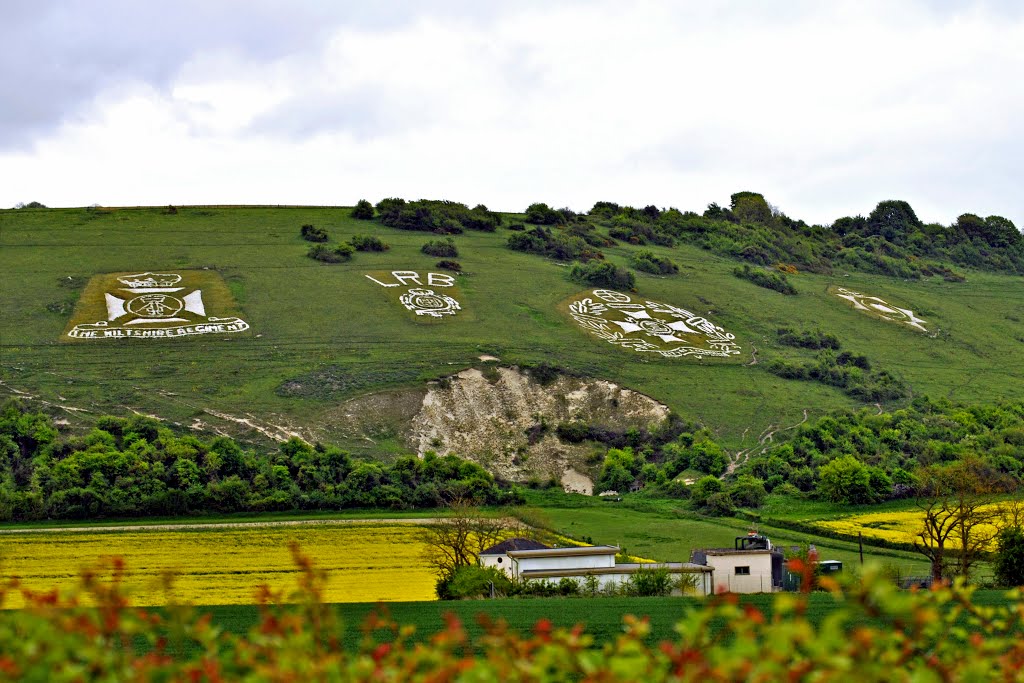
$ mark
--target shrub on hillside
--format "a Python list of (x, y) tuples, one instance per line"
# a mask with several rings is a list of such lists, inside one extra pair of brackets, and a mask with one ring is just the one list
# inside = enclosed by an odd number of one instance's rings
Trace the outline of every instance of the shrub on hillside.
[(458, 251), (452, 239), (450, 238), (443, 240), (432, 240), (425, 243), (421, 248), (421, 252), (428, 255), (439, 257), (458, 257)]
[(351, 243), (356, 251), (371, 252), (381, 252), (389, 250), (390, 246), (375, 236), (369, 236), (357, 235), (351, 238)]
[(632, 292), (635, 288), (635, 275), (626, 269), (606, 262), (591, 261), (584, 263), (574, 262), (569, 271), (569, 279), (582, 284)]
[(747, 280), (761, 287), (773, 290), (788, 295), (793, 295), (797, 294), (797, 290), (788, 280), (784, 274), (767, 271), (757, 268), (752, 268), (746, 264), (742, 266), (735, 268), (733, 272), (736, 277)]
[(567, 222), (565, 214), (552, 208), (544, 203), (534, 203), (529, 206), (525, 213), (525, 222), (537, 225), (553, 225), (562, 224)]
[(317, 244), (311, 247), (307, 254), (308, 257), (322, 262), (331, 263), (337, 263), (350, 260), (355, 250), (349, 243), (342, 243), (332, 248), (324, 244)]
[(644, 250), (637, 252), (631, 256), (631, 265), (638, 270), (654, 274), (663, 275), (671, 275), (679, 272), (679, 267), (669, 259), (665, 257), (660, 257), (649, 251)]
[(837, 350), (841, 347), (838, 337), (818, 329), (807, 331), (796, 331), (790, 328), (779, 328), (777, 331), (778, 341), (782, 344), (796, 347), (812, 349), (830, 349)]
[(352, 210), (351, 215), (352, 218), (363, 220), (371, 220), (374, 216), (374, 207), (368, 200), (360, 199)]
[(428, 200), (407, 201), (399, 198), (389, 198), (377, 203), (377, 209), (381, 224), (400, 229), (433, 232), (439, 234), (460, 234), (466, 229), (492, 232), (503, 223), (500, 214), (491, 211), (481, 204), (471, 209), (464, 204), (450, 201)]
[(603, 254), (598, 250), (594, 248), (578, 235), (542, 227), (537, 227), (508, 236), (507, 245), (510, 249), (546, 256), (565, 261), (574, 260), (585, 261), (603, 259)]
[(458, 273), (462, 272), (461, 264), (457, 261), (453, 260), (441, 260), (436, 263), (435, 266), (440, 269), (447, 270)]
[(329, 238), (327, 233), (324, 229), (316, 227), (311, 224), (306, 224), (301, 227), (300, 233), (303, 239), (313, 242), (327, 242)]

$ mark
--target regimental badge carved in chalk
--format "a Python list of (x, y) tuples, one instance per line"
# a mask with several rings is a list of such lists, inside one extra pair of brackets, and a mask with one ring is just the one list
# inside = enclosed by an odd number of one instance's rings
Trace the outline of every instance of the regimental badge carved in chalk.
[(396, 270), (388, 272), (376, 272), (365, 274), (367, 279), (390, 292), (398, 295), (398, 301), (403, 307), (419, 316), (438, 319), (456, 315), (462, 308), (459, 301), (450, 294), (457, 294), (455, 276), (442, 273), (405, 270)]
[(889, 321), (905, 324), (921, 332), (928, 332), (925, 325), (927, 321), (916, 316), (912, 310), (894, 305), (878, 297), (868, 295), (842, 287), (834, 286), (828, 290), (835, 295), (850, 302), (855, 309)]
[(441, 317), (445, 315), (453, 315), (461, 309), (459, 303), (451, 297), (443, 294), (438, 294), (429, 289), (414, 288), (400, 296), (400, 301), (408, 310), (413, 311), (418, 315), (424, 315), (436, 317)]
[[(237, 317), (221, 317), (208, 315), (203, 296), (204, 283), (224, 285), (215, 273), (182, 271), (188, 276), (186, 281), (182, 273), (146, 273), (103, 276), (94, 279), (99, 281), (90, 283), (90, 288), (102, 290), (102, 299), (105, 309), (102, 321), (75, 323), (65, 334), (72, 339), (129, 338), (162, 338), (240, 332), (249, 329), (249, 324)], [(95, 290), (91, 296), (82, 298), (94, 299)]]
[(599, 289), (579, 295), (569, 306), (569, 312), (576, 322), (587, 331), (612, 344), (635, 351), (653, 353), (670, 358), (691, 356), (699, 359), (705, 357), (726, 357), (739, 354), (740, 348), (733, 335), (699, 315), (678, 307), (654, 301), (637, 299), (616, 291)]

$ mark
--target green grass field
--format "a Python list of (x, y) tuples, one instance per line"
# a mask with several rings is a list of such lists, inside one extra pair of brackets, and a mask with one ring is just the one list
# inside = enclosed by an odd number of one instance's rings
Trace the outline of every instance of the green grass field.
[[(560, 598), (483, 600), (444, 602), (389, 602), (384, 613), (399, 624), (416, 626), (413, 641), (422, 642), (445, 627), (444, 615), (451, 614), (457, 616), (473, 639), (482, 634), (481, 615), (492, 621), (504, 620), (511, 629), (522, 634), (529, 633), (539, 620), (548, 618), (555, 627), (569, 628), (581, 623), (598, 645), (613, 641), (623, 630), (623, 616), (630, 615), (649, 618), (650, 627), (649, 642), (674, 639), (674, 626), (705, 603), (699, 599), (676, 597), (653, 598)], [(200, 613), (210, 613), (214, 624), (228, 632), (245, 633), (259, 621), (259, 610), (256, 606), (233, 605), (201, 608)], [(347, 650), (357, 650), (364, 635), (361, 627), (369, 615), (382, 607), (364, 603), (335, 605), (342, 628), (342, 641)], [(810, 594), (806, 616), (812, 623), (821, 624), (835, 608), (835, 599), (827, 593)], [(983, 590), (974, 592), (973, 602), (981, 607), (1007, 604), (1005, 591)], [(755, 607), (771, 618), (773, 597), (768, 594), (738, 596), (741, 604)], [(384, 633), (377, 632), (378, 643), (388, 639)]]
[[(679, 263), (681, 274), (665, 278), (638, 273), (638, 295), (690, 309), (735, 333), (743, 354), (729, 359), (666, 359), (618, 349), (578, 329), (557, 305), (584, 288), (567, 280), (565, 265), (506, 249), (507, 230), (455, 236), (465, 274), (457, 277), (462, 312), (448, 320), (418, 319), (363, 275), (398, 269), (428, 272), (437, 260), (418, 251), (430, 234), (400, 231), (351, 219), (344, 208), (183, 208), (174, 216), (158, 208), (91, 210), (80, 209), (0, 211), (0, 376), (9, 392), (28, 392), (76, 423), (101, 413), (149, 412), (185, 425), (217, 423), (206, 410), (280, 425), (369, 454), (388, 456), (402, 448), (385, 433), (375, 446), (347, 436), (329, 416), (347, 398), (388, 388), (412, 386), (474, 364), (486, 352), (506, 363), (554, 362), (573, 371), (623, 384), (664, 402), (684, 417), (703, 421), (728, 447), (750, 446), (768, 425), (792, 426), (806, 409), (813, 415), (856, 404), (840, 391), (813, 383), (783, 380), (749, 364), (756, 346), (759, 361), (797, 353), (774, 343), (777, 327), (819, 327), (840, 337), (846, 350), (867, 354), (876, 366), (900, 374), (916, 395), (925, 393), (972, 401), (1020, 394), (1024, 368), (1014, 361), (1024, 335), (1024, 291), (1017, 278), (970, 272), (966, 283), (949, 283), (936, 279), (914, 282), (861, 274), (791, 275), (799, 296), (783, 296), (732, 276), (735, 262), (692, 247), (646, 247)], [(215, 269), (227, 284), (250, 331), (244, 335), (152, 340), (60, 341), (82, 287), (93, 275), (115, 272), (198, 270)], [(386, 253), (357, 253), (349, 263), (327, 265), (308, 259), (298, 228), (307, 222), (327, 229), (334, 243), (357, 234), (376, 234), (392, 246)], [(833, 284), (911, 304), (936, 337), (865, 315), (826, 292)], [(623, 265), (637, 247), (622, 245), (604, 250), (610, 261)], [(235, 423), (219, 423), (248, 436), (259, 436)], [(280, 390), (298, 379), (302, 392)]]
[[(737, 518), (714, 518), (697, 516), (680, 508), (671, 500), (626, 498), (621, 504), (577, 495), (569, 496), (531, 492), (528, 501), (535, 505), (537, 521), (575, 539), (590, 538), (596, 543), (618, 545), (626, 548), (631, 555), (662, 561), (689, 561), (691, 550), (710, 547), (733, 547), (735, 538), (746, 534), (753, 529), (768, 536), (775, 545), (785, 548), (807, 543), (815, 545), (822, 560), (841, 560), (850, 571), (856, 571), (861, 564), (858, 543), (830, 538), (809, 532), (793, 530), (770, 522), (754, 522)], [(923, 555), (864, 544), (864, 561), (887, 566), (903, 575), (928, 575), (929, 566)], [(827, 516), (821, 509), (818, 515), (790, 518), (794, 521), (805, 521)], [(761, 510), (762, 518), (773, 519), (767, 511)]]

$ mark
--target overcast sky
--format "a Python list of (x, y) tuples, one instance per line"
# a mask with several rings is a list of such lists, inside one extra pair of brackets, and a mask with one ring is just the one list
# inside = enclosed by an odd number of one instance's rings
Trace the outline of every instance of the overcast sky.
[(880, 199), (907, 199), (923, 220), (950, 223), (963, 212), (1004, 215), (1024, 228), (1024, 2), (1017, 0), (802, 0), (656, 2), (590, 1), (445, 2), (254, 0), (1, 0), (0, 25), (0, 208), (34, 200), (53, 206), (227, 203), (338, 204), (389, 197), (450, 199), (515, 212), (538, 200), (583, 211), (599, 200), (701, 211), (711, 201), (726, 205), (735, 190), (755, 190), (792, 217), (825, 224), (843, 215), (867, 214)]

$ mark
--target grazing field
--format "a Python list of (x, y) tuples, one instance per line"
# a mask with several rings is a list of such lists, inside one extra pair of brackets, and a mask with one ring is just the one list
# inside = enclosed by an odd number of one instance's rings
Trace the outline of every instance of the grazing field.
[[(410, 311), (367, 275), (402, 270), (430, 273), (438, 260), (419, 251), (431, 236), (352, 219), (345, 208), (182, 208), (170, 216), (163, 208), (0, 211), (0, 392), (34, 396), (75, 425), (99, 414), (145, 412), (181, 424), (261, 439), (251, 423), (279, 436), (290, 433), (347, 447), (358, 453), (389, 457), (405, 448), (382, 412), (380, 433), (355, 437), (330, 418), (346, 399), (384, 389), (415, 386), (475, 364), (487, 353), (508, 364), (551, 362), (578, 373), (613, 381), (661, 400), (685, 418), (704, 422), (728, 448), (751, 446), (766, 427), (796, 424), (806, 408), (811, 416), (858, 404), (836, 388), (777, 377), (763, 370), (765, 361), (798, 353), (777, 343), (775, 332), (779, 327), (820, 328), (840, 337), (844, 349), (868, 355), (875, 367), (890, 370), (907, 382), (915, 395), (930, 394), (971, 401), (1018, 393), (1024, 381), (1024, 365), (1010, 362), (1024, 338), (1024, 293), (1018, 278), (970, 271), (966, 282), (908, 281), (860, 273), (790, 275), (798, 295), (785, 297), (732, 276), (735, 261), (686, 244), (675, 247), (619, 245), (602, 249), (610, 262), (623, 266), (641, 248), (677, 262), (680, 274), (665, 277), (638, 273), (636, 298), (687, 309), (732, 333), (742, 354), (723, 358), (673, 358), (616, 347), (580, 328), (559, 305), (585, 288), (568, 280), (565, 264), (507, 249), (508, 229), (454, 236), (464, 273), (457, 276), (459, 314), (439, 318)], [(216, 271), (234, 299), (231, 310), (250, 326), (244, 334), (201, 335), (167, 339), (98, 339), (69, 343), (62, 341), (86, 282), (105, 273), (179, 272)], [(392, 247), (386, 252), (359, 252), (345, 264), (323, 264), (305, 256), (309, 246), (298, 234), (303, 223), (327, 229), (332, 245), (358, 234), (378, 236)], [(928, 324), (928, 334), (863, 314), (827, 291), (836, 285), (905, 305)]]
[[(260, 585), (289, 592), (296, 587), (297, 570), (288, 546), (294, 542), (330, 576), (324, 598), (328, 602), (360, 602), (434, 600), (434, 575), (424, 559), (425, 546), (421, 540), (422, 528), (410, 525), (367, 524), (349, 525), (270, 526), (262, 528), (43, 532), (0, 536), (0, 575), (20, 577), (23, 586), (40, 592), (55, 587), (67, 589), (77, 584), (79, 567), (108, 566), (110, 556), (123, 557), (129, 571), (125, 585), (134, 605), (161, 605), (176, 601), (202, 605), (253, 604)], [(20, 595), (9, 595), (3, 607), (19, 607), (23, 604)]]
[[(543, 505), (544, 496), (532, 493), (530, 503), (541, 506), (536, 509), (536, 521), (577, 539), (590, 538), (596, 543), (614, 544), (626, 548), (630, 554), (660, 561), (689, 561), (691, 550), (709, 547), (733, 547), (735, 538), (755, 529), (769, 537), (775, 545), (784, 547), (810, 543), (815, 545), (822, 560), (840, 560), (848, 570), (856, 570), (861, 560), (857, 542), (839, 540), (764, 522), (755, 523), (741, 519), (698, 517), (675, 508), (670, 500), (653, 501), (628, 504), (601, 501), (579, 496), (566, 496), (562, 506)], [(927, 573), (929, 565), (923, 556), (910, 552), (864, 545), (864, 561), (890, 566), (904, 575)]]

